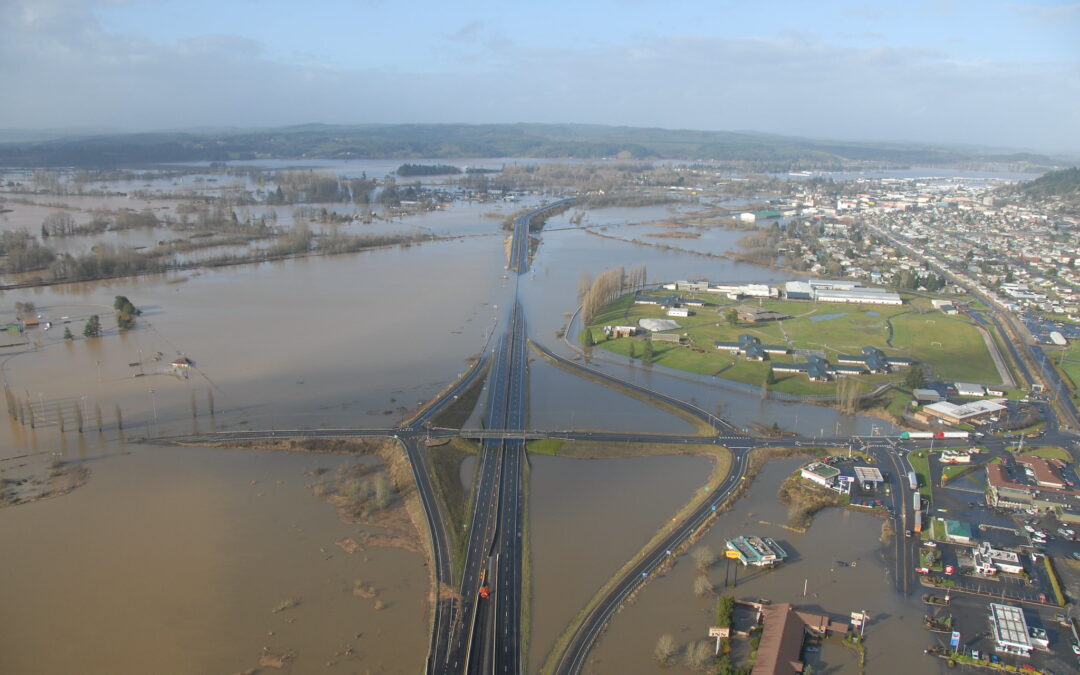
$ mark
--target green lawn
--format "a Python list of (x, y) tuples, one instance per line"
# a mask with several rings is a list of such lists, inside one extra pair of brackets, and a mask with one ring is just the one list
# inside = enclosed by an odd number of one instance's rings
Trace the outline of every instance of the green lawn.
[[(908, 298), (905, 306), (867, 306), (778, 300), (733, 302), (711, 294), (698, 294), (716, 306), (693, 309), (693, 316), (676, 318), (679, 328), (673, 331), (685, 337), (686, 345), (653, 342), (654, 363), (680, 370), (716, 376), (753, 385), (761, 385), (767, 377), (771, 362), (753, 362), (714, 348), (715, 341), (735, 341), (744, 333), (757, 337), (764, 343), (822, 352), (834, 361), (838, 354), (857, 353), (864, 346), (875, 346), (893, 356), (907, 356), (929, 363), (937, 375), (953, 379), (993, 382), (999, 380), (978, 330), (959, 319), (936, 312), (910, 314), (915, 310), (927, 311), (930, 301), (924, 298)], [(633, 294), (627, 294), (607, 306), (589, 325), (597, 348), (628, 357), (632, 347), (638, 360), (644, 355), (643, 338), (604, 339), (603, 325), (637, 325), (641, 318), (667, 318), (657, 305), (633, 305)], [(834, 395), (837, 383), (812, 383), (803, 374), (777, 374), (772, 390), (797, 395)], [(729, 323), (723, 314), (737, 303), (759, 306), (789, 315), (789, 320), (757, 324)], [(885, 382), (902, 381), (907, 371), (900, 370), (890, 375), (856, 377), (864, 393)], [(772, 362), (800, 362), (804, 359), (793, 354), (771, 356)], [(896, 331), (891, 348), (886, 341), (889, 334), (887, 320), (891, 320)], [(926, 328), (934, 328), (934, 340), (929, 340)], [(830, 317), (813, 322), (813, 317)]]
[(1058, 459), (1067, 462), (1073, 462), (1071, 455), (1063, 449), (1055, 446), (1025, 446), (1020, 456), (1032, 456), (1050, 459)]
[(927, 315), (911, 314), (897, 317), (893, 320), (894, 332), (893, 345), (906, 349), (911, 356), (929, 365), (934, 375), (946, 379), (991, 383), (1000, 382), (1000, 378), (981, 335), (977, 328), (956, 317), (936, 313)]
[(1080, 386), (1080, 341), (1072, 341), (1067, 352), (1062, 359), (1060, 353), (1055, 353), (1051, 352), (1046, 355), (1056, 363), (1061, 357), (1060, 364), (1061, 368), (1066, 374), (1070, 380), (1074, 391)]
[(929, 502), (932, 496), (929, 463), (926, 450), (921, 450), (908, 455), (909, 462), (919, 478), (919, 493)]

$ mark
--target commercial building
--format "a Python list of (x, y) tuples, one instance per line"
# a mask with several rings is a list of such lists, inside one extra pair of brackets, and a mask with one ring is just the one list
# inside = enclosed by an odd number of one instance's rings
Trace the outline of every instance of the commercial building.
[(938, 391), (931, 389), (914, 389), (912, 393), (915, 400), (920, 403), (938, 403), (941, 399), (941, 395)]
[(803, 672), (804, 667), (800, 659), (805, 635), (810, 634), (824, 637), (831, 633), (847, 634), (850, 629), (849, 624), (833, 621), (827, 616), (798, 611), (788, 602), (765, 606), (762, 610), (763, 628), (752, 675), (792, 675)]
[(1030, 456), (1022, 456), (1016, 460), (1030, 469), (1033, 479), (1039, 487), (1060, 490), (1065, 488), (1066, 484), (1059, 471), (1066, 465), (1061, 460)]
[(959, 397), (981, 397), (986, 395), (986, 390), (984, 386), (979, 384), (959, 382), (956, 382), (954, 386)]
[[(1064, 523), (1080, 523), (1080, 491), (1069, 489), (1058, 489), (1018, 483), (1010, 479), (1001, 464), (990, 464), (986, 466), (987, 476), (988, 503), (994, 507), (1014, 509), (1034, 509), (1040, 512), (1052, 512)], [(1023, 458), (1026, 460), (1038, 458)]]
[(797, 300), (812, 300), (820, 302), (866, 304), (895, 305), (902, 305), (902, 300), (898, 294), (883, 289), (860, 287), (855, 282), (820, 280), (812, 279), (806, 282), (794, 281), (785, 283), (785, 295), (788, 299)]
[(1007, 409), (1005, 405), (992, 400), (979, 400), (960, 405), (945, 401), (925, 406), (922, 410), (923, 414), (929, 417), (937, 418), (949, 424), (974, 423), (987, 419)]
[(726, 541), (726, 549), (736, 552), (738, 561), (747, 566), (770, 567), (780, 563), (787, 557), (787, 552), (772, 539), (753, 536), (740, 536)]
[(1024, 571), (1018, 553), (993, 548), (989, 542), (982, 542), (973, 551), (973, 559), (976, 572), (984, 576), (994, 576), (998, 571), (1010, 574), (1019, 574)]
[(1033, 648), (1028, 627), (1021, 608), (1004, 604), (991, 603), (989, 619), (996, 649), (1002, 651), (1023, 656), (1028, 656)]
[(688, 307), (671, 307), (667, 310), (666, 315), (670, 317), (688, 317), (690, 313)]
[(946, 540), (953, 543), (966, 544), (970, 544), (974, 542), (974, 535), (971, 526), (967, 522), (946, 519), (944, 520), (946, 536)]
[(801, 477), (827, 488), (833, 489), (841, 473), (839, 469), (820, 462), (814, 462), (803, 467), (800, 472)]
[(944, 464), (966, 464), (971, 462), (971, 454), (966, 450), (944, 450), (941, 454), (940, 462)]

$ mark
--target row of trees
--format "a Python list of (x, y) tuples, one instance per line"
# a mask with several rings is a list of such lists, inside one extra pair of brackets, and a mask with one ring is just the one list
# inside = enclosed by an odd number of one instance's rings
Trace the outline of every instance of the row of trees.
[[(610, 302), (629, 291), (643, 288), (646, 282), (646, 269), (644, 265), (639, 265), (628, 272), (621, 266), (603, 272), (590, 283), (587, 283), (587, 277), (583, 277), (579, 290), (581, 294), (583, 324), (589, 325), (603, 307)], [(582, 291), (587, 285), (587, 290)]]

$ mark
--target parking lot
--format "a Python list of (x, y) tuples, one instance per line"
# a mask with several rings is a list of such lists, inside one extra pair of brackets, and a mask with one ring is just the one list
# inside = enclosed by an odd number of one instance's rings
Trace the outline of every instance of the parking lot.
[[(937, 570), (929, 573), (954, 585), (948, 588), (926, 588), (926, 592), (940, 597), (948, 593), (950, 601), (948, 606), (925, 605), (927, 616), (952, 616), (951, 629), (961, 633), (961, 646), (969, 656), (973, 650), (988, 660), (1055, 673), (1076, 673), (1080, 667), (1080, 656), (1072, 652), (1077, 636), (1068, 620), (1071, 609), (1058, 607), (1043, 557), (1050, 554), (1060, 582), (1069, 597), (1076, 598), (1080, 588), (1080, 566), (1074, 568), (1066, 561), (1074, 556), (1080, 558), (1080, 545), (1075, 534), (1080, 527), (1060, 523), (1054, 516), (998, 509), (988, 506), (985, 499), (985, 473), (979, 470), (943, 487), (939, 484), (942, 465), (934, 458), (931, 462), (933, 503), (928, 516), (965, 522), (972, 527), (973, 545), (937, 541), (930, 544), (923, 542), (922, 551), (935, 550)], [(1029, 628), (1045, 630), (1049, 645), (1044, 649), (1037, 648), (1027, 657), (996, 651), (989, 619), (989, 606), (992, 602), (1021, 607)], [(984, 541), (996, 549), (1014, 552), (1023, 566), (1023, 574), (997, 573), (990, 577), (973, 574), (972, 546)], [(948, 648), (949, 633), (931, 633), (937, 646)], [(1022, 480), (1026, 477), (1010, 456), (1005, 465)], [(945, 575), (946, 566), (951, 566), (953, 574)], [(930, 559), (923, 554), (920, 565)]]
[(1052, 344), (1049, 334), (1055, 331), (1061, 333), (1067, 340), (1080, 340), (1080, 326), (1063, 322), (1048, 320), (1041, 316), (1033, 314), (1023, 314), (1021, 319), (1035, 340), (1041, 344)]

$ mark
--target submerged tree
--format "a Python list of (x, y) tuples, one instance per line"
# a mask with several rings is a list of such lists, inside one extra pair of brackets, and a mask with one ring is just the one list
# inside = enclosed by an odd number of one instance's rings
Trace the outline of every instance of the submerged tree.
[(674, 638), (671, 634), (665, 634), (660, 636), (656, 644), (654, 651), (654, 656), (658, 662), (664, 665), (671, 665), (677, 658), (679, 650)]
[(83, 332), (84, 337), (91, 338), (99, 337), (101, 333), (100, 320), (98, 315), (92, 315), (86, 322)]

